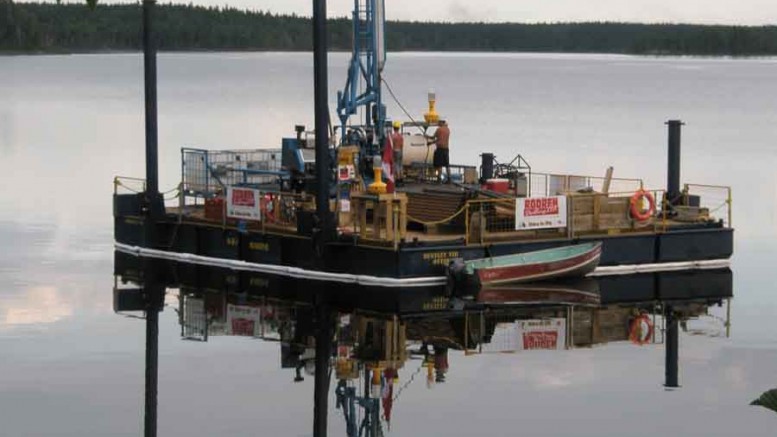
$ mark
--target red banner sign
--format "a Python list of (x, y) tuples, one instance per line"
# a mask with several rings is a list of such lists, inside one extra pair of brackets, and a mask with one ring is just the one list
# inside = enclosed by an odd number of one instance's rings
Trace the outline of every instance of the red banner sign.
[(558, 228), (562, 228), (567, 226), (567, 209), (566, 196), (557, 196), (553, 197), (531, 198), (522, 198), (516, 199), (516, 206), (515, 225), (516, 230)]
[(529, 198), (525, 200), (524, 208), (523, 212), (525, 217), (531, 217), (547, 215), (557, 215), (559, 212), (559, 199), (555, 197), (549, 198)]
[(232, 188), (232, 197), (231, 201), (234, 206), (251, 207), (256, 207), (255, 198), (253, 190), (247, 189), (242, 189)]
[(232, 335), (239, 336), (255, 336), (255, 321), (246, 319), (234, 319), (231, 321), (232, 327)]
[(259, 191), (254, 189), (234, 187), (228, 187), (227, 198), (227, 217), (245, 220), (261, 220), (261, 216), (260, 199), (261, 195)]
[(528, 332), (523, 334), (523, 349), (526, 350), (547, 349), (553, 350), (558, 348), (558, 333), (554, 331), (544, 331), (540, 332)]

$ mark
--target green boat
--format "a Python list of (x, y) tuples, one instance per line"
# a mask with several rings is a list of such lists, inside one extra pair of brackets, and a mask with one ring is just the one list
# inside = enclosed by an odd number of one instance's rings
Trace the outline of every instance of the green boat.
[(457, 282), (465, 281), (470, 283), (474, 280), (479, 288), (496, 285), (544, 281), (565, 277), (582, 277), (594, 271), (599, 263), (603, 245), (599, 242), (595, 242), (504, 256), (486, 258), (454, 263), (449, 268), (450, 276)]

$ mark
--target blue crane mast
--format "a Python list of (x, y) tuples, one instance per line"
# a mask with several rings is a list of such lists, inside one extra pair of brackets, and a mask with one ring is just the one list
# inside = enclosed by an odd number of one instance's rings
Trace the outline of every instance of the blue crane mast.
[[(340, 121), (342, 144), (355, 144), (379, 146), (383, 139), (386, 120), (386, 110), (382, 100), (382, 73), (386, 60), (385, 27), (385, 7), (384, 0), (354, 0), (353, 23), (353, 49), (345, 88), (337, 94), (337, 110)], [(351, 116), (356, 115), (363, 106), (364, 118), (361, 124), (354, 124), (349, 127), (348, 123)], [(374, 149), (366, 151), (370, 154), (375, 153)]]

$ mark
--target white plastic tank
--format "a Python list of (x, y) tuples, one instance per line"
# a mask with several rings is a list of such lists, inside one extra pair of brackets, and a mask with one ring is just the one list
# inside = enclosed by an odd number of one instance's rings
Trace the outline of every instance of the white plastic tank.
[(421, 134), (404, 134), (403, 161), (403, 165), (408, 166), (412, 165), (414, 163), (425, 163), (432, 165), (435, 146), (433, 145), (427, 145), (426, 137)]

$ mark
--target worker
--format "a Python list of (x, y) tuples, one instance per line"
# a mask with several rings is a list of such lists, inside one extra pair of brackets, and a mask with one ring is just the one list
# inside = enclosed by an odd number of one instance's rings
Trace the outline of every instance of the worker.
[(435, 134), (432, 138), (432, 141), (436, 147), (433, 159), (433, 164), (437, 177), (437, 181), (441, 183), (442, 175), (442, 168), (445, 167), (447, 176), (446, 181), (447, 183), (451, 183), (450, 167), (449, 160), (449, 148), (450, 130), (445, 119), (440, 119)]
[(395, 181), (398, 183), (402, 181), (403, 177), (403, 152), (404, 140), (400, 131), (402, 124), (398, 121), (393, 122), (393, 132), (390, 137), (392, 145), (393, 151), (394, 175)]

